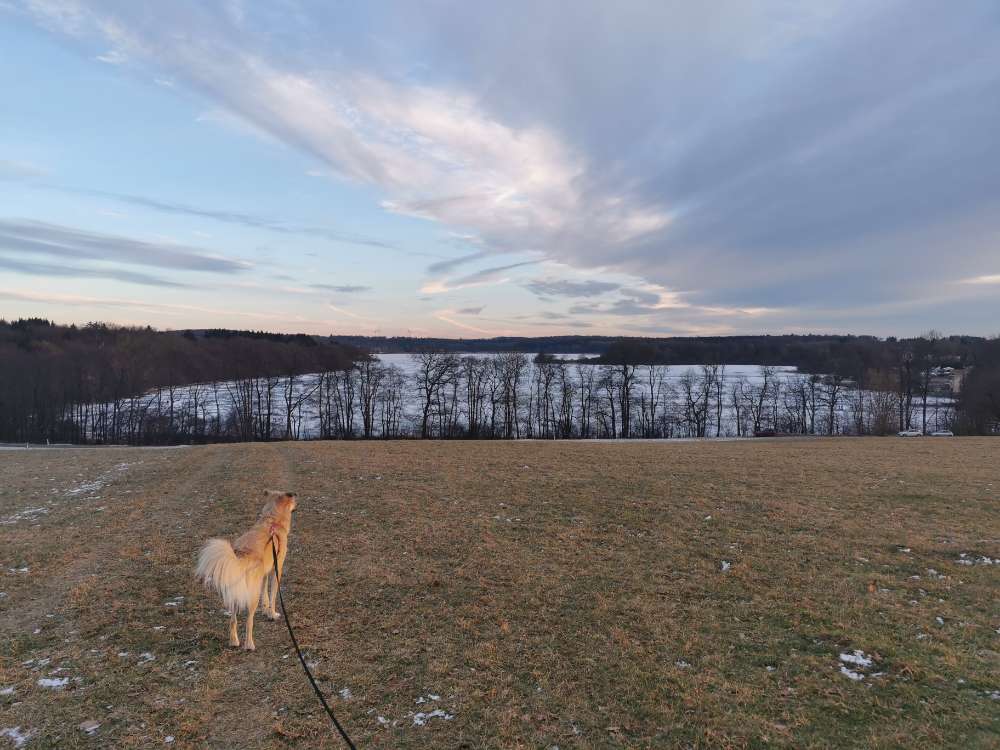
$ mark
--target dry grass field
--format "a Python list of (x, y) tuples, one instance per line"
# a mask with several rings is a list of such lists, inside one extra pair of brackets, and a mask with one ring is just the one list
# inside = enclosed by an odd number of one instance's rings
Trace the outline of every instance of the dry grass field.
[(327, 748), (339, 747), (290, 647), (283, 624), (258, 618), (255, 654), (228, 649), (222, 604), (191, 579), (196, 548), (210, 535), (233, 535), (253, 522), (264, 486), (298, 491), (284, 590), (294, 625), (335, 710), (362, 748), (790, 747), (999, 747), (1000, 728), (1000, 441), (987, 439), (822, 439), (694, 443), (479, 442), (287, 443), (160, 449), (107, 448), (0, 452), (0, 746), (48, 747)]

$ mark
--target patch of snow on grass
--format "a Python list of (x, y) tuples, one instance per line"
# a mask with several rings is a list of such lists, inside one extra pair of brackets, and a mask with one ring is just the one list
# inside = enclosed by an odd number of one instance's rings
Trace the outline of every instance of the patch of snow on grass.
[(350, 700), (353, 696), (352, 691), (347, 687), (343, 687), (339, 692), (339, 694), (343, 700)]
[(50, 512), (48, 508), (42, 507), (36, 508), (29, 508), (14, 514), (1, 521), (0, 525), (13, 525), (23, 521), (34, 521), (38, 520), (40, 516), (48, 514)]
[[(859, 648), (851, 652), (843, 652), (839, 654), (839, 658), (842, 663), (840, 666), (840, 673), (854, 681), (861, 681), (867, 676), (864, 671), (873, 666), (874, 660)], [(884, 674), (880, 672), (873, 676), (880, 676)], [(851, 665), (854, 669), (849, 668), (847, 665)]]
[(731, 568), (731, 564), (729, 561), (723, 560), (720, 565), (721, 569), (722, 572), (726, 572), (730, 570)]
[(37, 683), (40, 687), (44, 687), (52, 689), (63, 689), (69, 682), (69, 678), (64, 677), (62, 678), (38, 678)]
[(1000, 564), (1000, 558), (996, 559), (985, 556), (971, 556), (967, 553), (960, 553), (959, 559), (955, 561), (959, 564), (968, 566), (977, 565), (987, 565)]
[(440, 718), (447, 721), (453, 719), (454, 715), (448, 713), (441, 709), (436, 709), (430, 712), (418, 712), (413, 715), (413, 726), (424, 726), (431, 718)]
[(10, 740), (15, 748), (23, 747), (31, 738), (36, 732), (30, 729), (22, 732), (20, 726), (6, 728), (0, 729), (0, 737), (5, 737)]
[(11, 695), (15, 693), (15, 689), (12, 685), (4, 688), (0, 689), (0, 695)]
[(104, 482), (100, 479), (89, 482), (85, 482), (77, 486), (66, 491), (66, 496), (75, 496), (79, 494), (94, 492), (101, 489), (104, 485)]
[(866, 655), (862, 650), (856, 650), (852, 653), (841, 653), (839, 656), (840, 660), (846, 663), (851, 664), (865, 668), (872, 666), (873, 662), (871, 658)]

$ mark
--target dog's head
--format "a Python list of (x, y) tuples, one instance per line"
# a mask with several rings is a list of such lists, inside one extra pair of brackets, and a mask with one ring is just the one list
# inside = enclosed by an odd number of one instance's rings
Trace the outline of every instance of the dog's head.
[(271, 490), (264, 490), (264, 497), (268, 500), (263, 512), (267, 512), (268, 508), (283, 509), (294, 511), (297, 506), (297, 495), (293, 492), (282, 492)]

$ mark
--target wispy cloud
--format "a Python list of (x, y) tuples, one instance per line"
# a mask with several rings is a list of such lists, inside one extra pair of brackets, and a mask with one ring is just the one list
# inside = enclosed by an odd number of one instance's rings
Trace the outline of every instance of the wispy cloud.
[(505, 283), (510, 279), (509, 271), (521, 267), (537, 264), (540, 261), (526, 261), (512, 264), (484, 269), (465, 276), (453, 279), (440, 279), (428, 281), (420, 289), (421, 293), (430, 294), (437, 294), (477, 286)]
[(560, 279), (536, 279), (524, 284), (526, 288), (541, 298), (562, 297), (595, 297), (619, 289), (621, 284), (594, 280), (579, 281)]
[(487, 329), (464, 322), (456, 319), (456, 317), (461, 311), (446, 309), (437, 311), (433, 314), (435, 318), (460, 329), (491, 336), (496, 335), (500, 332)]
[(114, 49), (100, 55), (97, 55), (95, 59), (101, 62), (112, 65), (122, 65), (128, 61), (127, 57), (119, 50), (114, 50)]
[(958, 283), (977, 285), (981, 285), (1000, 284), (1000, 274), (987, 274), (959, 280), (961, 281)]
[(41, 177), (47, 174), (46, 170), (36, 165), (26, 162), (0, 159), (0, 181), (5, 180), (21, 180)]
[(172, 316), (187, 315), (192, 313), (214, 316), (219, 319), (231, 318), (239, 318), (277, 323), (302, 322), (312, 322), (304, 317), (244, 311), (207, 306), (171, 303), (156, 303), (145, 300), (111, 297), (33, 292), (0, 288), (0, 299), (27, 302), (36, 302), (48, 305), (89, 308), (132, 309), (146, 312)]
[(233, 273), (244, 271), (252, 267), (248, 263), (208, 253), (200, 250), (171, 243), (142, 240), (35, 221), (10, 219), (0, 219), (0, 250), (10, 253), (35, 254), (67, 258), (110, 261), (176, 270)]
[(169, 279), (121, 269), (82, 267), (73, 265), (41, 263), (0, 256), (0, 269), (33, 276), (106, 279), (144, 285), (173, 288), (181, 288), (191, 286)]
[(447, 273), (462, 265), (474, 262), (486, 258), (492, 254), (488, 251), (481, 251), (454, 258), (446, 259), (430, 264), (427, 269), (430, 274), (442, 274)]
[(370, 291), (373, 287), (361, 285), (334, 285), (322, 283), (312, 283), (307, 286), (313, 289), (327, 291), (331, 291), (346, 294), (352, 294)]
[(455, 312), (465, 315), (473, 315), (475, 316), (480, 315), (485, 308), (482, 304), (481, 306), (476, 306), (460, 308)]
[(388, 242), (327, 227), (319, 227), (282, 221), (274, 218), (243, 212), (216, 209), (196, 206), (137, 195), (80, 188), (50, 185), (46, 187), (64, 192), (97, 197), (169, 214), (194, 217), (286, 235), (296, 235), (349, 244), (393, 250), (400, 250), (397, 246)]

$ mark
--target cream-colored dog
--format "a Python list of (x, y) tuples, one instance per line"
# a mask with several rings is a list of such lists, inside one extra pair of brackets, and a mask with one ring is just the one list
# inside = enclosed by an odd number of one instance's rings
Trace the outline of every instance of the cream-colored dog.
[[(260, 602), (269, 618), (275, 621), (279, 616), (275, 609), (275, 600), (286, 553), (292, 513), (297, 505), (295, 493), (266, 491), (267, 501), (261, 511), (256, 524), (232, 543), (224, 539), (209, 539), (199, 553), (195, 574), (207, 586), (221, 595), (225, 607), (231, 613), (230, 626), (230, 646), (240, 647), (237, 626), (237, 613), (248, 612), (243, 647), (254, 651), (253, 628), (254, 615)], [(271, 543), (273, 539), (277, 551), (278, 573), (275, 575)]]

